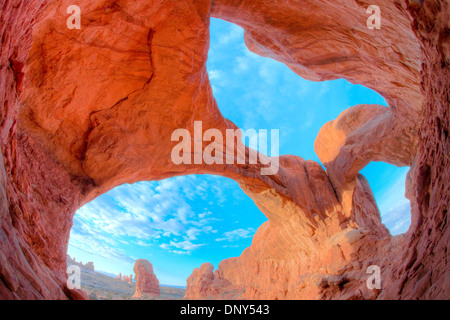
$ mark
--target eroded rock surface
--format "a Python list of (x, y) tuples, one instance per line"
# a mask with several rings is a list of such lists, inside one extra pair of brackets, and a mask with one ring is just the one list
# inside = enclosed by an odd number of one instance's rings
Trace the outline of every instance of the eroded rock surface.
[[(450, 171), (449, 160), (449, 4), (444, 1), (379, 1), (383, 24), (381, 30), (369, 30), (366, 25), (368, 3), (361, 1), (294, 1), (208, 0), (160, 1), (93, 0), (82, 4), (82, 29), (69, 30), (66, 26), (68, 1), (13, 0), (2, 3), (0, 14), (1, 51), (0, 88), (0, 299), (87, 299), (85, 292), (68, 289), (66, 283), (66, 252), (74, 213), (80, 206), (120, 184), (197, 173), (219, 174), (236, 180), (269, 219), (256, 233), (252, 244), (240, 257), (224, 260), (214, 272), (211, 265), (204, 265), (189, 277), (186, 298), (197, 298), (318, 299), (449, 298), (448, 247), (450, 234), (447, 222)], [(206, 69), (209, 38), (208, 26), (210, 15), (241, 25), (245, 30), (246, 45), (254, 52), (281, 61), (302, 77), (313, 80), (344, 78), (376, 90), (386, 98), (390, 108), (362, 105), (351, 108), (321, 130), (315, 144), (316, 151), (327, 171), (317, 163), (292, 156), (280, 156), (278, 175), (261, 176), (262, 164), (250, 165), (176, 165), (171, 161), (172, 131), (183, 127), (193, 133), (194, 121), (203, 120), (203, 129), (216, 128), (223, 132), (236, 126), (221, 115), (213, 96)], [(407, 181), (407, 195), (412, 205), (412, 225), (405, 235), (392, 237), (381, 222), (379, 212), (367, 181), (359, 172), (371, 160), (411, 166)], [(383, 284), (381, 290), (369, 290), (365, 283), (368, 265), (381, 266)], [(234, 158), (238, 155), (226, 149), (221, 156)]]
[(224, 279), (214, 270), (214, 266), (210, 263), (203, 263), (200, 268), (196, 268), (187, 280), (188, 284), (185, 297), (192, 300), (199, 299), (208, 299), (221, 297), (219, 299), (236, 299), (240, 295), (236, 292), (238, 288), (233, 286), (229, 281)]
[(160, 295), (159, 281), (154, 273), (152, 264), (148, 260), (140, 259), (136, 261), (133, 270), (135, 272), (136, 288), (134, 293), (133, 298), (140, 298), (144, 296), (153, 297)]

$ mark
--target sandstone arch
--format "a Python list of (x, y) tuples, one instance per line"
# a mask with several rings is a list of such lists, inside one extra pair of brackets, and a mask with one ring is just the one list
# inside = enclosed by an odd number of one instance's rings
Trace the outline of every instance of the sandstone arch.
[[(262, 2), (256, 7), (251, 0), (151, 1), (101, 0), (88, 2), (82, 9), (82, 28), (80, 32), (65, 28), (67, 1), (16, 1), (3, 2), (0, 14), (2, 42), (0, 80), (1, 129), (0, 194), (0, 297), (8, 299), (67, 299), (86, 298), (83, 293), (67, 289), (65, 282), (65, 255), (73, 214), (78, 207), (119, 184), (162, 179), (179, 174), (202, 173), (220, 174), (234, 179), (270, 219), (259, 228), (252, 245), (238, 258), (223, 261), (211, 281), (226, 281), (230, 291), (242, 292), (242, 298), (449, 298), (447, 209), (449, 201), (448, 79), (449, 7), (446, 2), (428, 1), (421, 6), (411, 1), (382, 1), (383, 27), (377, 36), (365, 27), (365, 2), (306, 1)], [(344, 78), (376, 90), (386, 98), (390, 107), (383, 121), (395, 125), (394, 133), (412, 145), (406, 161), (412, 164), (407, 192), (412, 204), (412, 226), (405, 236), (391, 238), (382, 224), (368, 184), (357, 172), (360, 165), (351, 166), (350, 175), (343, 174), (339, 156), (327, 168), (328, 174), (316, 163), (296, 157), (281, 156), (278, 176), (260, 176), (260, 165), (174, 166), (170, 161), (170, 132), (176, 128), (191, 128), (194, 120), (203, 120), (205, 127), (228, 129), (235, 125), (222, 117), (213, 98), (205, 67), (208, 45), (209, 14), (241, 25), (246, 31), (246, 44), (255, 52), (281, 61), (301, 76), (314, 80)], [(361, 280), (361, 273), (368, 263), (380, 265), (389, 285), (380, 292), (368, 292)], [(361, 155), (362, 163), (384, 154), (380, 145), (380, 153)], [(336, 183), (342, 174), (352, 185)], [(261, 285), (268, 281), (275, 284), (269, 288)], [(341, 190), (349, 192), (344, 202)], [(192, 297), (204, 297), (193, 290)], [(237, 274), (238, 267), (249, 271)]]

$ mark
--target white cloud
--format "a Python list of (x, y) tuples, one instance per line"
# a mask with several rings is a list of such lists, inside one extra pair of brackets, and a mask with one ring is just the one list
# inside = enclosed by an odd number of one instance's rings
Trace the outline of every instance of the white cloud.
[(221, 71), (219, 70), (210, 70), (209, 72), (208, 70), (209, 79), (212, 80), (220, 80), (221, 76)]
[(255, 232), (256, 231), (252, 228), (249, 228), (245, 229), (239, 229), (223, 233), (223, 238), (219, 238), (215, 240), (217, 241), (226, 241), (231, 242), (238, 241), (238, 240), (251, 237)]
[(197, 228), (192, 228), (186, 231), (187, 239), (192, 240), (196, 240), (198, 235), (201, 233), (201, 230)]
[(100, 238), (92, 237), (86, 237), (75, 234), (71, 236), (71, 243), (69, 244), (71, 247), (79, 249), (92, 255), (98, 256), (111, 262), (119, 260), (130, 263), (135, 262), (132, 258), (127, 256), (123, 250), (119, 248), (111, 246), (109, 243), (105, 242)]
[[(170, 241), (170, 243), (161, 244), (160, 246), (161, 248), (169, 251), (170, 252), (177, 254), (191, 254), (192, 251), (197, 249), (206, 244), (195, 244), (188, 240), (183, 240), (185, 241)], [(178, 249), (180, 250), (175, 250)]]
[(231, 24), (228, 29), (227, 33), (220, 36), (219, 41), (219, 45), (222, 46), (228, 45), (232, 42), (236, 42), (241, 40), (243, 37), (244, 32), (242, 28), (234, 24)]
[(235, 59), (235, 61), (233, 71), (234, 73), (238, 74), (246, 72), (249, 70), (251, 62), (250, 58), (246, 56), (240, 56)]
[[(209, 215), (211, 215), (211, 212), (209, 211), (205, 211), (207, 212), (204, 212), (198, 215), (198, 217), (202, 219)], [(212, 202), (209, 204), (213, 204)]]
[(184, 251), (176, 250), (172, 250), (171, 252), (176, 254), (185, 255), (189, 255), (192, 253), (189, 251)]
[(259, 71), (259, 75), (264, 81), (267, 85), (272, 86), (276, 84), (277, 82), (277, 68), (271, 60), (265, 60), (260, 66)]
[(379, 207), (382, 219), (382, 221), (390, 231), (392, 235), (403, 233), (407, 231), (411, 222), (411, 209), (409, 200), (405, 198), (405, 182), (407, 173), (410, 168), (404, 168), (401, 174), (397, 178), (389, 189), (384, 192), (379, 198)]
[(169, 220), (161, 222), (161, 223), (154, 226), (154, 228), (163, 230), (163, 236), (178, 235), (185, 229), (185, 227), (181, 222), (176, 219), (169, 219)]
[[(70, 244), (76, 247), (107, 258), (122, 257), (123, 253), (120, 248), (125, 244), (134, 244), (140, 246), (148, 246), (155, 245), (167, 250), (178, 249), (175, 251), (192, 251), (204, 245), (194, 243), (201, 235), (218, 232), (209, 224), (219, 220), (213, 217), (212, 212), (205, 208), (196, 214), (187, 201), (193, 200), (212, 198), (214, 204), (226, 202), (226, 197), (221, 188), (226, 188), (228, 182), (222, 183), (220, 189), (216, 184), (216, 177), (208, 177), (204, 179), (199, 179), (195, 176), (187, 176), (185, 177), (177, 177), (159, 182), (144, 182), (131, 185), (124, 185), (116, 188), (79, 209), (74, 218), (74, 225), (71, 233)], [(170, 241), (173, 236), (181, 237), (182, 241)]]
[(139, 240), (136, 242), (137, 245), (146, 247), (150, 247), (151, 245), (150, 243)]
[(179, 249), (181, 249), (187, 251), (194, 250), (202, 246), (204, 246), (204, 244), (195, 244), (190, 241), (186, 240), (184, 241), (178, 242), (174, 241), (170, 241), (170, 245)]
[(221, 247), (226, 248), (237, 248), (241, 246), (242, 245), (224, 245)]
[(402, 203), (395, 207), (390, 211), (382, 215), (383, 222), (388, 228), (393, 235), (404, 233), (407, 231), (411, 223), (411, 208), (409, 202), (407, 203)]

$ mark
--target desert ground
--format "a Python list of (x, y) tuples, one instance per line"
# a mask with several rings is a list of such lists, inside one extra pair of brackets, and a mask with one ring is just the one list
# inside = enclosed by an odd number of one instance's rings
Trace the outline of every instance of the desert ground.
[(157, 297), (132, 298), (135, 291), (135, 282), (129, 283), (123, 281), (103, 274), (98, 272), (91, 272), (87, 273), (82, 271), (81, 276), (81, 288), (88, 293), (90, 299), (93, 300), (182, 300), (185, 294), (185, 289), (176, 287), (164, 286), (165, 285), (160, 286), (161, 295)]

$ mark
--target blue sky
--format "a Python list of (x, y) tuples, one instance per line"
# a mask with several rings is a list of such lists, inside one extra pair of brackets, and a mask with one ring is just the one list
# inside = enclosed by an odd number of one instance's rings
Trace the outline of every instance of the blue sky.
[[(240, 255), (245, 248), (250, 246), (254, 232), (267, 219), (234, 181), (222, 177), (206, 175), (194, 175), (173, 178), (158, 182), (142, 182), (118, 187), (87, 204), (76, 213), (68, 250), (69, 255), (85, 262), (93, 261), (97, 269), (114, 274), (134, 274), (132, 270), (135, 259), (148, 259), (154, 266), (155, 272), (162, 284), (175, 285), (184, 285), (192, 270), (205, 262), (211, 262), (216, 268), (221, 260)], [(341, 80), (322, 82), (313, 82), (302, 79), (281, 63), (255, 55), (246, 49), (243, 39), (243, 30), (238, 26), (216, 19), (211, 20), (211, 45), (207, 67), (216, 100), (224, 116), (243, 129), (280, 129), (280, 154), (292, 154), (320, 162), (314, 151), (314, 140), (323, 124), (334, 119), (343, 111), (356, 104), (371, 103), (387, 105), (382, 97), (370, 89)], [(408, 168), (399, 168), (383, 163), (371, 163), (361, 171), (369, 181), (380, 209), (383, 221), (393, 235), (407, 231), (410, 223), (410, 212), (409, 201), (404, 198), (404, 182)]]

